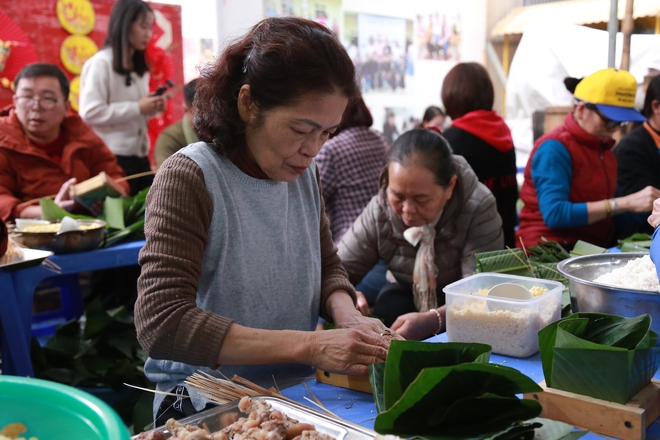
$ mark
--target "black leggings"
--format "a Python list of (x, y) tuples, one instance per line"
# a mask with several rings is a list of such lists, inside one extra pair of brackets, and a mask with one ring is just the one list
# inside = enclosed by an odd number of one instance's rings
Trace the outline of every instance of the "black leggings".
[(387, 327), (390, 327), (398, 317), (404, 314), (417, 311), (414, 302), (412, 287), (406, 287), (396, 283), (387, 283), (380, 291), (376, 299), (373, 315), (382, 320)]

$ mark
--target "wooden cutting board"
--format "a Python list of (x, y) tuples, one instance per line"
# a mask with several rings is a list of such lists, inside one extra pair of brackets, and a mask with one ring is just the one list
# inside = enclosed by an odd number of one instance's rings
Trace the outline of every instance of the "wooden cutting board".
[(342, 374), (325, 372), (317, 369), (316, 374), (316, 378), (317, 382), (324, 383), (340, 387), (372, 394), (371, 385), (368, 376), (353, 376)]

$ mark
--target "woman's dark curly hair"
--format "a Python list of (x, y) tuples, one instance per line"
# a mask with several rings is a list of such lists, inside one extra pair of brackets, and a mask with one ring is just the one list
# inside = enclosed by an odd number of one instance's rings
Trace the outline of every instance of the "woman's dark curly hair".
[(310, 92), (331, 93), (341, 93), (351, 102), (361, 96), (353, 63), (346, 51), (331, 30), (316, 22), (296, 17), (276, 17), (262, 20), (244, 36), (228, 46), (217, 61), (202, 70), (196, 89), (196, 95), (193, 110), (193, 125), (200, 139), (212, 144), (218, 153), (230, 156), (245, 145), (246, 123), (239, 117), (238, 104), (238, 95), (242, 85), (249, 84), (251, 98), (262, 115), (275, 108), (295, 105), (302, 95)]

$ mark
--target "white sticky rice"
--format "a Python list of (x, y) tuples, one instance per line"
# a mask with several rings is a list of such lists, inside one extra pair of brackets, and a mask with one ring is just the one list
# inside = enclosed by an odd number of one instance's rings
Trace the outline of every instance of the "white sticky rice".
[(610, 272), (602, 275), (595, 279), (594, 282), (607, 285), (632, 289), (660, 292), (660, 285), (657, 274), (656, 267), (648, 255), (631, 260), (624, 266), (614, 269)]

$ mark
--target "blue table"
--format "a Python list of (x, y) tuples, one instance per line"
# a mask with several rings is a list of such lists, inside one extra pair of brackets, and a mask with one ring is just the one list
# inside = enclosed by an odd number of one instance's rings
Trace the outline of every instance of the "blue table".
[[(317, 383), (314, 378), (305, 382), (314, 395), (332, 412), (342, 418), (370, 429), (373, 429), (375, 418), (378, 414), (371, 394), (346, 389), (322, 383)], [(495, 364), (508, 366), (517, 369), (538, 383), (544, 380), (540, 358), (539, 354), (523, 359), (514, 358), (492, 354), (490, 362)], [(304, 398), (312, 398), (302, 384), (301, 384), (281, 391), (284, 395), (306, 406), (315, 407)], [(660, 418), (647, 427), (646, 438), (655, 439), (660, 438)], [(427, 342), (447, 342), (446, 333), (427, 339)], [(609, 438), (595, 433), (588, 433), (581, 439), (590, 440)], [(660, 373), (656, 373), (655, 379), (660, 378)]]
[[(10, 267), (6, 269), (0, 269), (0, 328), (2, 348), (2, 373), (14, 375), (35, 377), (30, 356), (32, 309), (33, 294), (38, 283), (47, 278), (57, 275), (42, 265), (12, 271)], [(139, 252), (146, 242), (142, 240), (117, 245), (112, 247), (77, 253), (54, 255), (48, 259), (59, 266), (63, 275), (96, 270), (128, 266), (137, 264)]]

